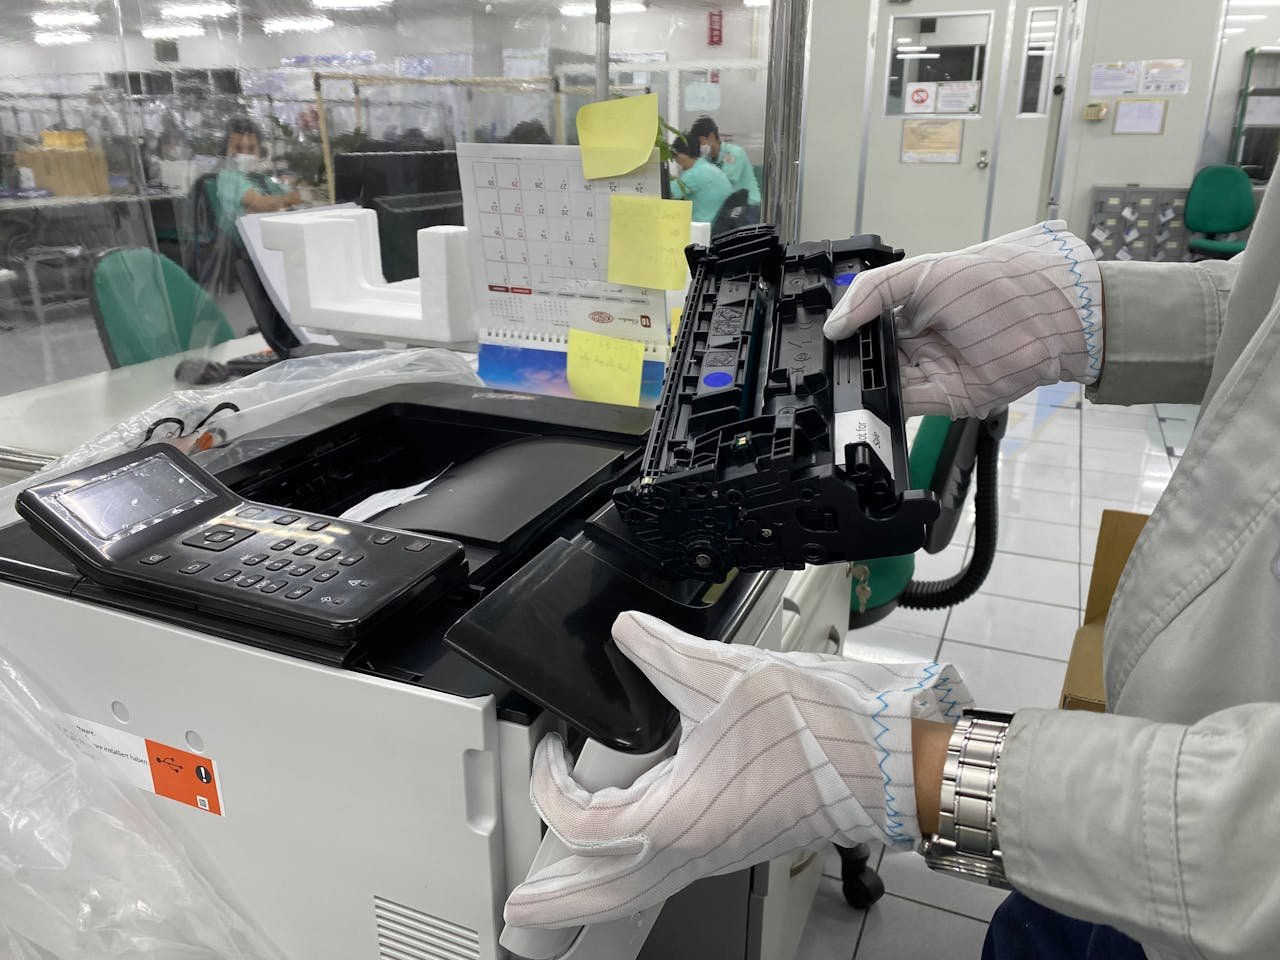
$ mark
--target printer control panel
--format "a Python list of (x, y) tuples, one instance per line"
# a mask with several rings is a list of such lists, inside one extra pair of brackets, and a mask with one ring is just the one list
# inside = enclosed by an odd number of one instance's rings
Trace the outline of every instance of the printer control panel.
[(374, 620), (413, 601), (431, 599), (465, 579), (464, 548), (455, 541), (244, 501), (173, 447), (152, 445), (26, 489), (17, 497), (17, 510), (45, 540), (69, 557), (86, 576), (102, 584), (327, 643), (349, 645)]

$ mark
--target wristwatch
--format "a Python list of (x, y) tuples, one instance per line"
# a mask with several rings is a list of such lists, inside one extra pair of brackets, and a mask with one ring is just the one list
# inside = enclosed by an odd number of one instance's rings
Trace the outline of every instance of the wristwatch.
[(938, 832), (922, 840), (920, 850), (930, 868), (996, 887), (1011, 889), (1005, 877), (994, 807), (998, 773), (998, 762), (1013, 715), (989, 711), (965, 710), (949, 741), (943, 776)]

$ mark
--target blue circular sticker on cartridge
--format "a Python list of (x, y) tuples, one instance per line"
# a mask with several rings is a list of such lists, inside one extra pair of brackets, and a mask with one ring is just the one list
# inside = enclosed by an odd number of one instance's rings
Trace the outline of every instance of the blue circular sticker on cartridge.
[(857, 276), (857, 272), (855, 270), (854, 272), (850, 272), (839, 274), (834, 277), (834, 283), (838, 286), (849, 286)]
[(730, 385), (734, 379), (732, 374), (724, 371), (717, 371), (706, 374), (703, 378), (703, 382), (706, 386), (714, 388), (720, 388)]

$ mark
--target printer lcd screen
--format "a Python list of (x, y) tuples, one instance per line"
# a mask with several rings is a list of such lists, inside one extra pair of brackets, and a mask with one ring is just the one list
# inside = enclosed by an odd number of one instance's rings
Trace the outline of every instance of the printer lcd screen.
[(126, 469), (94, 480), (58, 495), (58, 503), (97, 536), (105, 540), (133, 527), (209, 499), (213, 494), (189, 477), (170, 461), (161, 457), (151, 457)]

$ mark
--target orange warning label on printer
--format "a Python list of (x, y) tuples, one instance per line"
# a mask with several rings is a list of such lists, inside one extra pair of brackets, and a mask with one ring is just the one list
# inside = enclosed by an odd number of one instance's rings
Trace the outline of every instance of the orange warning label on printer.
[(215, 764), (212, 760), (146, 739), (147, 757), (155, 794), (222, 816), (222, 808)]

